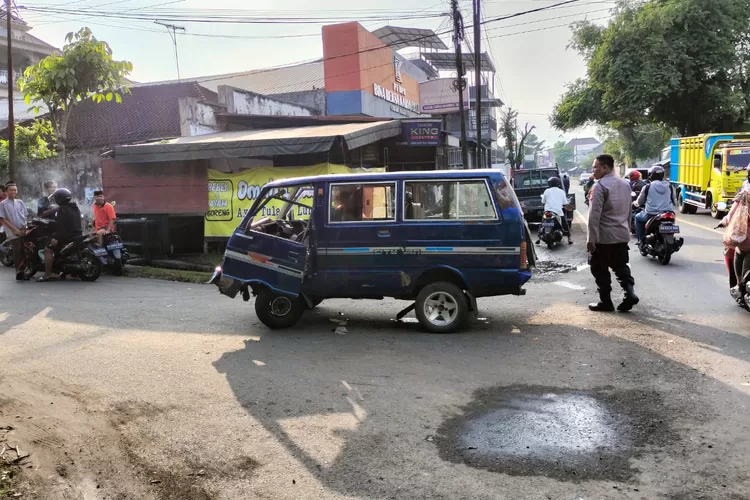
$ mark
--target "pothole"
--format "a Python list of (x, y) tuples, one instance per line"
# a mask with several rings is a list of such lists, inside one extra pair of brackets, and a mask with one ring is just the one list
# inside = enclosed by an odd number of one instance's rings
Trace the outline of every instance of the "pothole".
[(539, 475), (577, 482), (582, 480), (601, 479), (629, 482), (638, 471), (630, 467), (630, 459), (651, 447), (663, 446), (678, 439), (665, 417), (672, 413), (665, 408), (658, 393), (651, 391), (619, 391), (607, 388), (588, 391), (579, 391), (537, 386), (510, 386), (477, 391), (473, 402), (464, 409), (464, 414), (447, 420), (440, 429), (436, 440), (441, 456), (444, 460), (511, 475), (534, 476)]

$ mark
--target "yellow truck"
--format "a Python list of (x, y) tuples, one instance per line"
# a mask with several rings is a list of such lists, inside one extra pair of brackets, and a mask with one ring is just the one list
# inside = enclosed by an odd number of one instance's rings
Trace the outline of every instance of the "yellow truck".
[(724, 216), (747, 176), (745, 170), (750, 164), (750, 132), (719, 134), (702, 134), (698, 136), (675, 138), (671, 139), (670, 146), (668, 177), (675, 188), (680, 212), (684, 214), (693, 214), (700, 208), (709, 209), (714, 218), (719, 219)]

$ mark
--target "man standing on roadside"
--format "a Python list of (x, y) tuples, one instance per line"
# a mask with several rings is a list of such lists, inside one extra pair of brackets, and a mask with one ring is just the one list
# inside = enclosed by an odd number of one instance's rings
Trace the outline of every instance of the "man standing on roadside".
[(6, 190), (7, 198), (0, 203), (0, 222), (4, 227), (8, 239), (12, 241), (13, 254), (16, 271), (16, 280), (21, 281), (29, 279), (23, 275), (23, 242), (20, 237), (26, 224), (27, 211), (23, 201), (17, 199), (18, 191), (16, 184), (10, 181), (6, 186)]
[(613, 270), (624, 292), (624, 298), (617, 308), (620, 312), (630, 311), (639, 301), (634, 289), (635, 282), (631, 274), (629, 263), (630, 222), (632, 209), (631, 190), (629, 182), (614, 175), (614, 160), (612, 156), (604, 154), (597, 157), (593, 164), (593, 175), (598, 181), (592, 189), (589, 213), (587, 247), (590, 265), (599, 292), (599, 302), (588, 305), (591, 311), (611, 312), (615, 310), (611, 297), (611, 277), (609, 269)]

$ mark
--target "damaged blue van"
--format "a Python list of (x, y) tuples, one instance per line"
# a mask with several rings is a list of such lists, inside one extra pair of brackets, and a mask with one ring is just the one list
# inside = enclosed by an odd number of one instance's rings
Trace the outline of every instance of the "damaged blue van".
[(477, 314), (477, 297), (524, 294), (523, 285), (532, 277), (529, 267), (535, 263), (534, 247), (517, 198), (500, 170), (459, 170), (410, 172), (340, 174), (280, 180), (266, 185), (228, 242), (223, 261), (210, 281), (227, 297), (242, 296), (246, 301), (254, 294), (256, 315), (269, 328), (286, 328), (297, 323), (305, 311), (330, 298), (381, 299), (387, 296), (412, 302), (398, 315), (399, 319), (413, 309), (423, 329), (436, 333), (451, 333), (463, 328), (472, 313)]

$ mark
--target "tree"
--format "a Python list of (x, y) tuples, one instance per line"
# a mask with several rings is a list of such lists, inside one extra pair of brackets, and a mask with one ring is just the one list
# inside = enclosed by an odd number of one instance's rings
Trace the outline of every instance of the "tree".
[(525, 141), (525, 154), (528, 155), (534, 154), (535, 155), (543, 150), (545, 141), (540, 141), (536, 134), (530, 133)]
[[(56, 154), (53, 148), (55, 143), (53, 127), (49, 120), (36, 120), (28, 127), (17, 125), (15, 128), (15, 156), (16, 160), (27, 161), (39, 160), (54, 157)], [(0, 140), (0, 167), (3, 177), (7, 176), (8, 162), (8, 156), (9, 140)]]
[(526, 148), (525, 146), (530, 135), (536, 126), (531, 126), (526, 122), (523, 131), (519, 130), (517, 123), (518, 113), (512, 107), (508, 107), (501, 115), (500, 122), (500, 128), (501, 134), (505, 142), (506, 162), (510, 165), (511, 169), (518, 169), (523, 165)]
[(750, 4), (747, 0), (665, 0), (639, 2), (618, 0), (613, 21), (604, 27), (585, 22), (575, 24), (571, 45), (587, 62), (587, 77), (571, 83), (554, 110), (551, 121), (557, 129), (569, 130), (593, 123), (612, 126), (619, 131), (635, 130), (642, 125), (656, 125), (685, 135), (739, 129), (747, 126), (750, 100)]
[(610, 154), (619, 162), (632, 165), (639, 161), (659, 157), (662, 150), (667, 144), (673, 132), (656, 125), (643, 125), (639, 126), (623, 127), (617, 130), (606, 126), (599, 127), (597, 134), (601, 137), (604, 144), (604, 152)]
[(43, 59), (37, 64), (26, 69), (23, 78), (19, 81), (20, 88), (25, 94), (27, 104), (33, 102), (46, 104), (57, 139), (58, 148), (65, 162), (66, 156), (67, 125), (72, 110), (78, 102), (89, 98), (98, 103), (104, 100), (122, 102), (122, 94), (127, 92), (125, 77), (132, 71), (132, 63), (125, 61), (115, 61), (112, 56), (112, 51), (107, 43), (96, 39), (89, 28), (83, 28), (75, 33), (69, 33), (66, 37), (66, 43), (61, 54), (53, 54)]
[(575, 154), (573, 146), (567, 146), (565, 141), (557, 141), (553, 147), (552, 151), (555, 161), (559, 167), (564, 170), (568, 170), (575, 167), (574, 160)]

